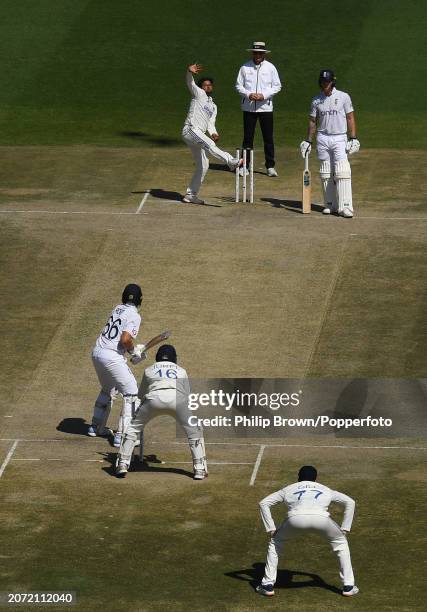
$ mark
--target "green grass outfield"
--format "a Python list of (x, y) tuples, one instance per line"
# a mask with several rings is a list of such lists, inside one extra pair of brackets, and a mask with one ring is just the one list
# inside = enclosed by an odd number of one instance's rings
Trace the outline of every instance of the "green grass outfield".
[(338, 86), (351, 93), (357, 112), (360, 139), (364, 147), (425, 148), (427, 125), (424, 106), (427, 90), (427, 69), (424, 61), (426, 5), (422, 0), (351, 0), (314, 2), (310, 0), (286, 1), (270, 0), (261, 7), (258, 1), (246, 1), (201, 3), (197, 0), (120, 0), (3, 0), (0, 9), (0, 47), (1, 69), (0, 107), (0, 144), (65, 144), (84, 143), (133, 146), (178, 144), (189, 97), (183, 82), (185, 66), (191, 61), (201, 61), (216, 81), (215, 97), (220, 109), (218, 125), (226, 147), (238, 146), (241, 139), (241, 116), (234, 84), (238, 68), (247, 58), (246, 48), (253, 39), (265, 39), (272, 50), (271, 59), (278, 67), (286, 90), (276, 97), (276, 140), (280, 145), (296, 146), (305, 134), (310, 98), (317, 92), (317, 77), (321, 66), (333, 67), (338, 75)]

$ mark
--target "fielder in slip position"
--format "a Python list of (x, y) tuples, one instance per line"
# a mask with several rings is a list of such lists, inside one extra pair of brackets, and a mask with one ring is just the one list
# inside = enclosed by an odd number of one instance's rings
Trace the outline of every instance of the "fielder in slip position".
[(135, 378), (127, 363), (125, 355), (127, 351), (131, 355), (131, 363), (135, 364), (146, 358), (143, 345), (134, 345), (133, 341), (137, 336), (141, 321), (141, 317), (138, 310), (142, 302), (142, 292), (140, 287), (134, 284), (130, 284), (125, 287), (122, 296), (122, 303), (114, 308), (103, 330), (97, 339), (92, 354), (92, 360), (101, 388), (95, 403), (91, 425), (88, 430), (88, 436), (109, 436), (112, 432), (106, 426), (114, 397), (119, 392), (123, 397), (123, 403), (117, 431), (114, 437), (114, 446), (120, 446), (121, 437), (132, 417), (133, 413), (140, 402), (138, 395), (138, 386)]
[(202, 66), (196, 63), (188, 66), (186, 77), (186, 82), (192, 97), (189, 109), (182, 133), (183, 140), (189, 147), (194, 158), (196, 167), (194, 174), (182, 202), (198, 204), (204, 204), (204, 201), (197, 197), (200, 189), (209, 167), (208, 153), (228, 165), (230, 171), (235, 171), (237, 167), (241, 165), (241, 161), (217, 147), (215, 143), (220, 139), (215, 125), (217, 108), (211, 96), (213, 88), (213, 78), (203, 77), (195, 84), (193, 76), (202, 70)]
[(188, 406), (188, 397), (190, 393), (190, 386), (187, 373), (183, 368), (177, 365), (177, 357), (175, 348), (171, 345), (162, 345), (158, 350), (156, 356), (156, 362), (151, 366), (145, 369), (139, 392), (139, 397), (142, 401), (127, 429), (123, 437), (116, 463), (116, 476), (121, 478), (126, 477), (135, 445), (140, 437), (141, 442), (140, 457), (143, 458), (143, 436), (144, 428), (151, 419), (157, 416), (167, 414), (176, 419), (183, 428), (187, 436), (193, 461), (194, 480), (202, 480), (208, 476), (207, 462), (202, 428), (198, 426), (189, 426), (189, 420), (191, 413)]
[(317, 130), (317, 153), (320, 164), (320, 176), (324, 200), (323, 214), (338, 213), (341, 217), (353, 218), (352, 188), (351, 181), (351, 168), (347, 156), (359, 152), (360, 144), (356, 137), (356, 126), (352, 102), (349, 94), (335, 88), (336, 78), (334, 72), (329, 69), (325, 69), (320, 72), (318, 83), (321, 89), (320, 93), (312, 98), (307, 139), (300, 144), (300, 150), (303, 158), (310, 154), (313, 138)]
[[(350, 531), (353, 519), (355, 504), (353, 499), (316, 482), (317, 476), (317, 470), (311, 466), (304, 466), (299, 470), (298, 481), (264, 498), (260, 503), (261, 516), (266, 530), (271, 537), (269, 544), (264, 576), (261, 583), (256, 589), (258, 593), (267, 596), (273, 596), (279, 557), (286, 542), (306, 531), (311, 530), (319, 533), (328, 540), (333, 550), (337, 554), (340, 566), (340, 576), (343, 583), (342, 595), (347, 596), (352, 596), (357, 594), (359, 590), (355, 584), (349, 548), (345, 534)], [(288, 508), (288, 518), (276, 529), (271, 513), (270, 508), (279, 503), (284, 503)], [(341, 528), (329, 517), (328, 508), (331, 502), (336, 502), (344, 505), (345, 509)]]

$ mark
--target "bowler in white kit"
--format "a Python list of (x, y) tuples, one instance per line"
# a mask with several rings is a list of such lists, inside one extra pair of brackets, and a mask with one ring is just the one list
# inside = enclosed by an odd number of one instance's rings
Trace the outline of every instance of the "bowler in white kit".
[(125, 355), (129, 353), (131, 357), (131, 361), (134, 365), (147, 357), (143, 351), (144, 345), (135, 346), (133, 341), (138, 334), (141, 322), (141, 317), (138, 311), (142, 301), (142, 290), (137, 284), (128, 284), (125, 288), (122, 295), (122, 303), (115, 307), (96, 341), (92, 354), (92, 360), (101, 388), (95, 403), (91, 425), (88, 430), (88, 436), (108, 436), (112, 433), (106, 426), (114, 397), (119, 392), (123, 398), (123, 403), (117, 431), (114, 437), (114, 446), (120, 446), (121, 437), (132, 417), (132, 413), (140, 403), (138, 396), (138, 386), (135, 378), (127, 363)]
[(202, 480), (208, 476), (208, 472), (205, 447), (202, 428), (197, 425), (190, 425), (189, 420), (192, 414), (188, 406), (188, 400), (190, 392), (190, 386), (186, 370), (177, 364), (177, 354), (173, 345), (162, 345), (157, 351), (155, 364), (145, 369), (139, 392), (139, 397), (142, 402), (129, 425), (122, 440), (116, 463), (116, 475), (121, 478), (125, 477), (129, 467), (134, 447), (140, 436), (141, 440), (140, 456), (143, 457), (143, 434), (145, 426), (152, 418), (162, 415), (169, 415), (176, 419), (186, 433), (193, 461), (194, 480)]
[[(317, 470), (312, 466), (304, 466), (299, 470), (298, 481), (264, 498), (259, 504), (264, 527), (271, 537), (268, 548), (267, 557), (264, 576), (261, 583), (256, 589), (258, 593), (267, 596), (273, 596), (279, 557), (286, 542), (309, 530), (317, 532), (329, 541), (332, 549), (337, 555), (340, 568), (340, 575), (343, 585), (342, 596), (352, 596), (357, 594), (359, 590), (355, 583), (349, 548), (346, 535), (351, 529), (354, 514), (355, 504), (353, 499), (342, 493), (330, 489), (326, 486), (316, 482), (317, 476)], [(288, 517), (277, 528), (272, 517), (270, 507), (280, 503), (285, 504), (288, 508)], [(341, 528), (330, 518), (328, 507), (333, 502), (344, 505), (344, 515)]]
[(198, 198), (198, 194), (209, 167), (208, 153), (228, 165), (229, 169), (233, 171), (241, 164), (240, 160), (216, 146), (219, 137), (216, 126), (217, 107), (212, 98), (213, 79), (209, 77), (199, 79), (197, 85), (194, 81), (193, 75), (197, 74), (202, 70), (202, 66), (196, 63), (188, 66), (186, 74), (186, 83), (191, 95), (191, 102), (182, 132), (183, 141), (189, 146), (194, 159), (196, 168), (194, 174), (183, 198), (184, 203), (204, 204), (204, 201)]
[(333, 70), (325, 69), (320, 72), (318, 83), (322, 91), (312, 98), (307, 137), (300, 145), (300, 150), (303, 158), (311, 152), (312, 141), (317, 129), (317, 153), (320, 164), (320, 176), (324, 200), (323, 214), (337, 213), (343, 217), (350, 218), (354, 215), (352, 197), (351, 168), (347, 156), (358, 152), (360, 148), (360, 143), (356, 136), (356, 125), (353, 106), (349, 94), (335, 88), (336, 78)]

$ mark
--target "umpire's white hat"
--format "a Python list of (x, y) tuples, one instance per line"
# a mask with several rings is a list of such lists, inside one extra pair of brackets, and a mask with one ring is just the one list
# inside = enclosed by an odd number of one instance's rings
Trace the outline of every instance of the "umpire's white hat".
[(271, 51), (267, 49), (266, 50), (266, 46), (265, 42), (259, 41), (257, 41), (253, 43), (252, 48), (248, 49), (246, 50), (248, 51), (255, 52), (259, 51), (258, 52), (270, 53)]

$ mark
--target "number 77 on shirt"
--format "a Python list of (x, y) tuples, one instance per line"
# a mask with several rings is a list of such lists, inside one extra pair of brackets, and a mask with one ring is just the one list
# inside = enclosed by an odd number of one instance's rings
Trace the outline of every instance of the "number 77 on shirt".
[(307, 148), (304, 159), (304, 168), (302, 178), (302, 210), (303, 214), (310, 213), (311, 211), (311, 173), (309, 169), (308, 150)]

